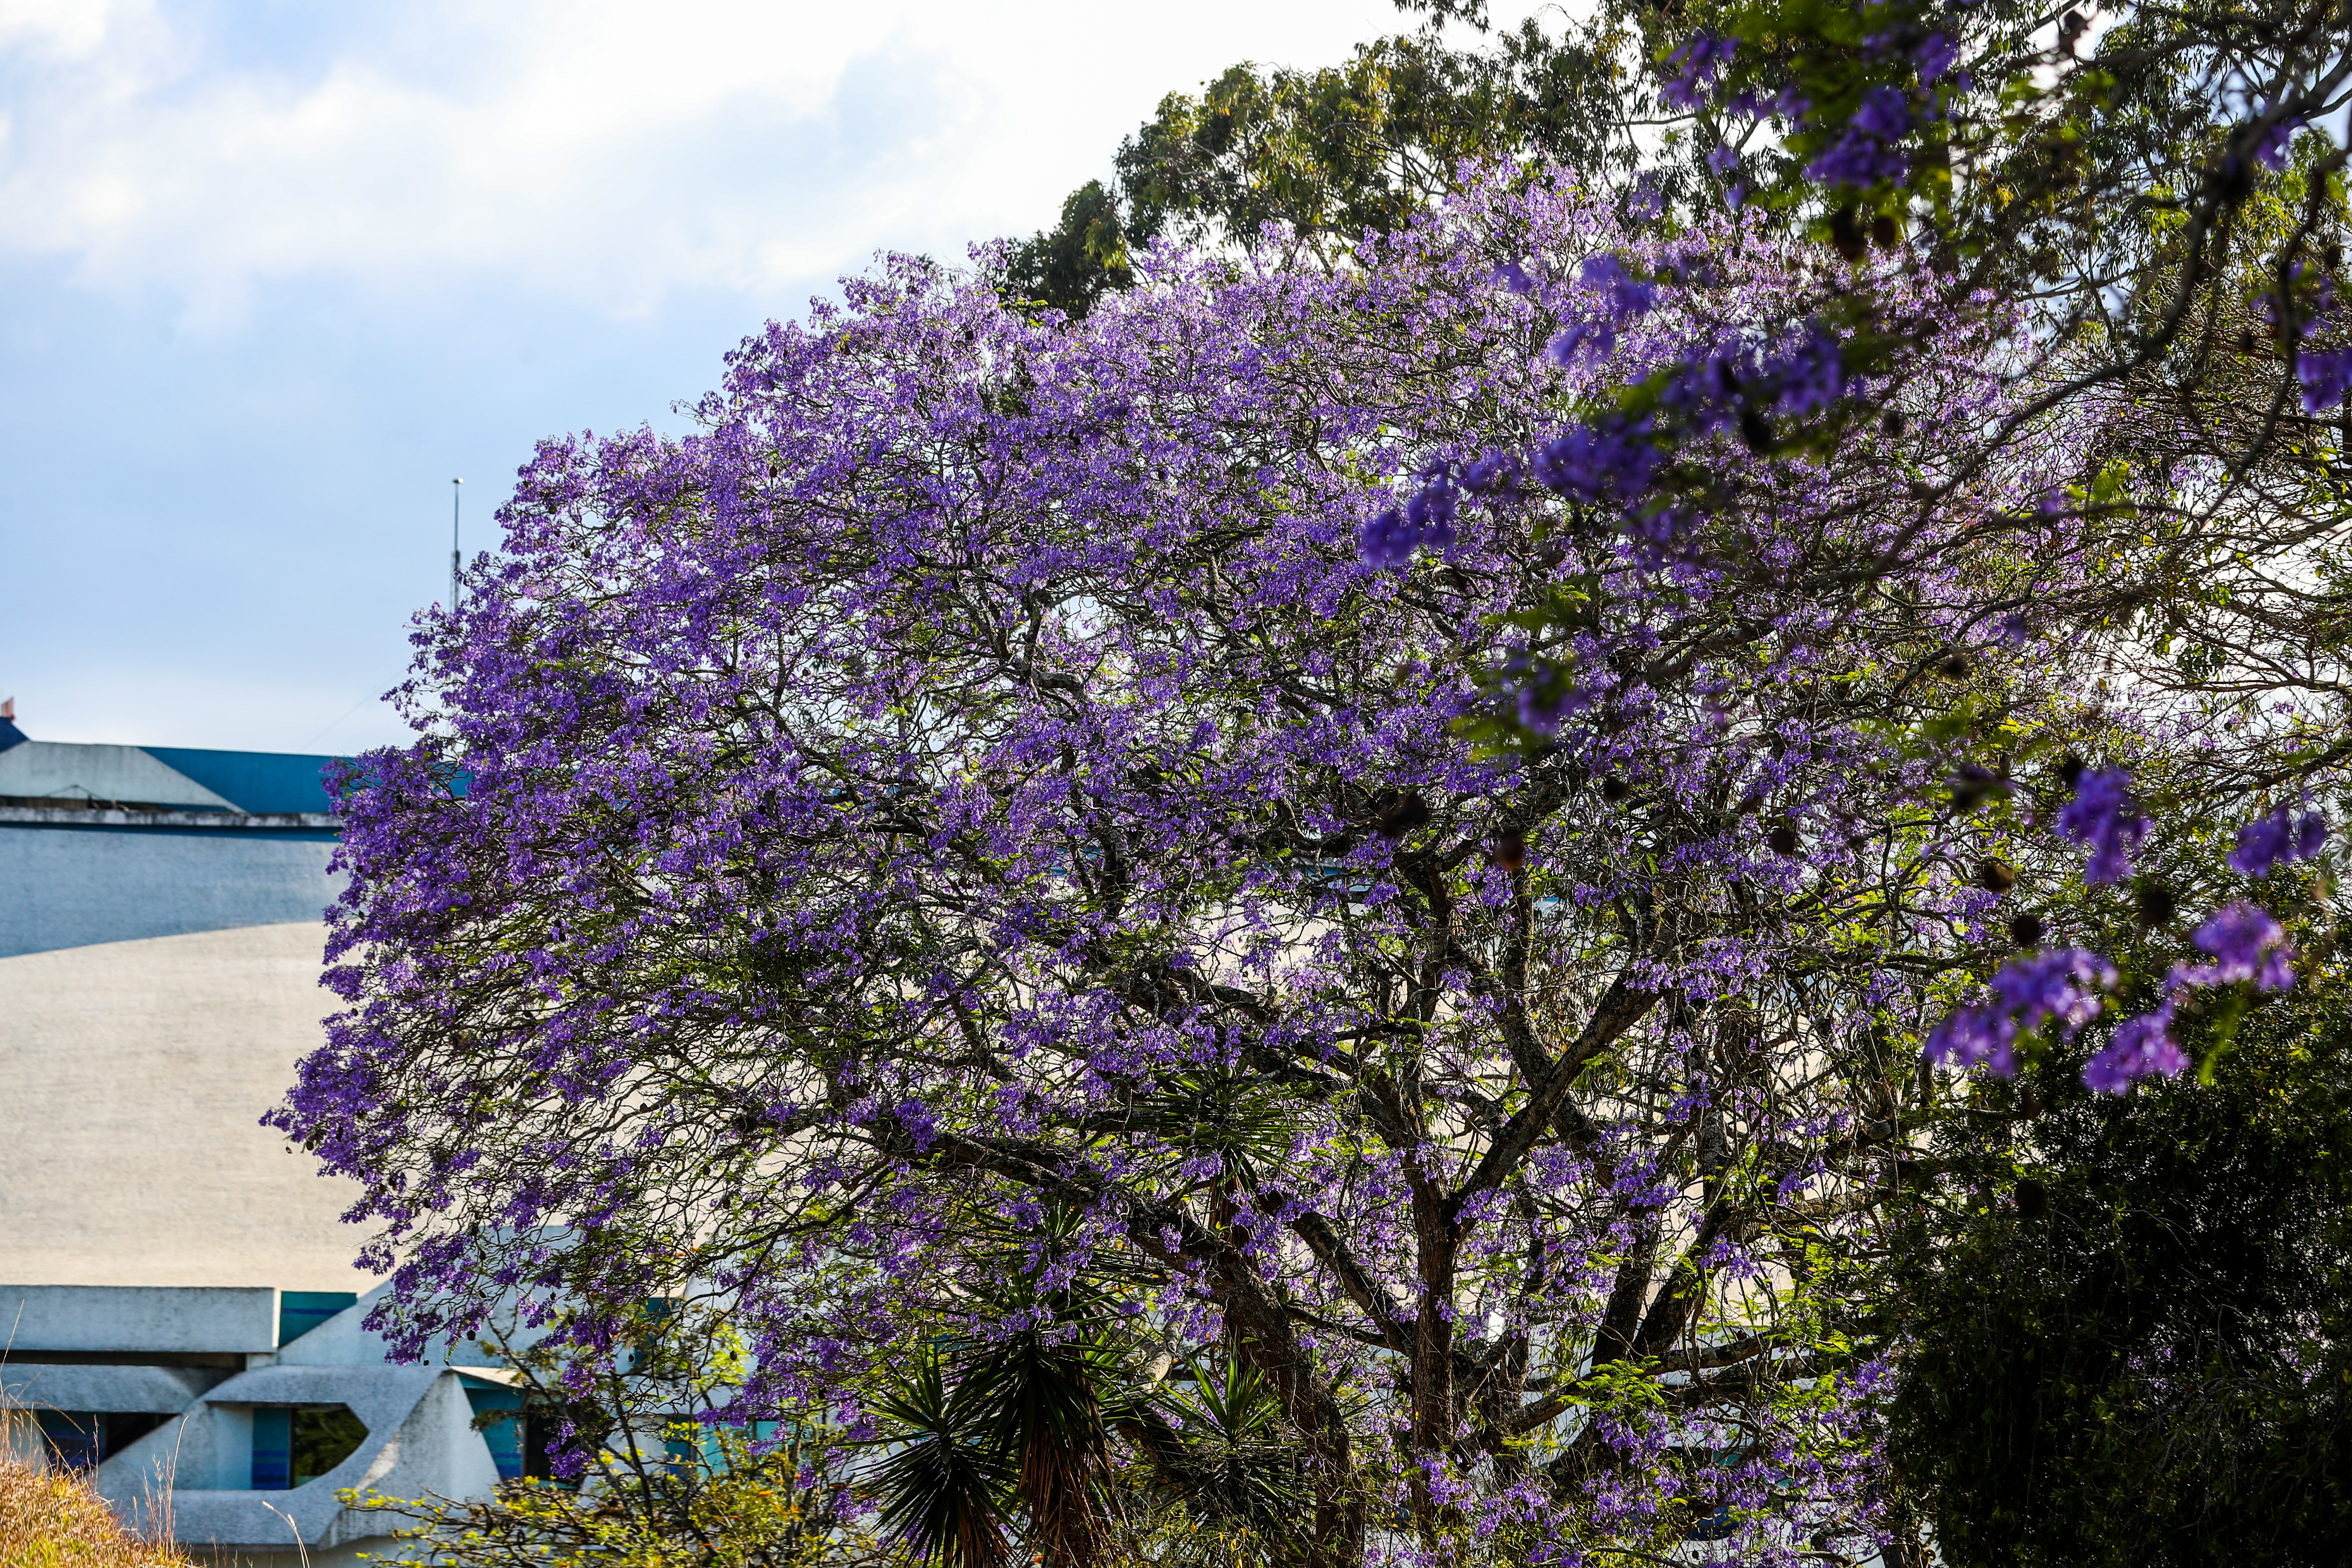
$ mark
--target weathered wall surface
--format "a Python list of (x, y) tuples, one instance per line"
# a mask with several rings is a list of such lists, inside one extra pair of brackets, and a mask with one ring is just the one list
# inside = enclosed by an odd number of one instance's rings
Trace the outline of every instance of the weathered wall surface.
[[(319, 922), (339, 885), (327, 872), (332, 832), (276, 833), (236, 829), (163, 831), (62, 826), (28, 826), (9, 823), (0, 833), (0, 959), (86, 945), (278, 922)], [(313, 972), (321, 942), (312, 943)]]
[[(319, 1177), (311, 1160), (257, 1121), (291, 1082), (295, 1062), (315, 1046), (335, 998), (319, 986), (323, 931), (316, 919), (82, 946), (0, 958), (0, 1281), (19, 1284), (241, 1286), (365, 1290), (370, 1282), (351, 1267), (362, 1233), (337, 1219), (355, 1194), (350, 1183)], [(304, 844), (318, 878), (324, 847)], [(43, 837), (13, 831), (0, 840)]]

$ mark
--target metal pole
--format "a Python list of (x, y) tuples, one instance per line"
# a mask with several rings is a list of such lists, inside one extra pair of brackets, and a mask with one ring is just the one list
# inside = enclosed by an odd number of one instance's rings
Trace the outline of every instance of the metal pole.
[(456, 613), (459, 604), (460, 574), (459, 514), (463, 479), (459, 478), (453, 478), (453, 510), (450, 605), (452, 613)]

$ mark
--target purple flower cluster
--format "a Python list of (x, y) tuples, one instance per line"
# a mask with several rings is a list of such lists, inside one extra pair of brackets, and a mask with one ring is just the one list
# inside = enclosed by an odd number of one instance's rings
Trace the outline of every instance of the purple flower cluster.
[(1982, 1067), (1998, 1076), (2011, 1077), (2017, 1070), (2015, 1046), (2021, 1035), (2054, 1022), (2061, 1038), (2070, 1039), (2101, 1012), (2103, 992), (2116, 983), (2114, 965), (2085, 949), (2060, 949), (2013, 961), (1997, 973), (1989, 984), (1990, 994), (1984, 1002), (1956, 1010), (1931, 1032), (1924, 1050), (1927, 1060), (1939, 1065), (1954, 1063), (1965, 1068)]
[(2293, 985), (2294, 973), (2283, 928), (2267, 911), (2242, 900), (2224, 907), (2207, 920), (2191, 936), (2191, 943), (2209, 959), (2202, 964), (2176, 964), (2167, 977), (2165, 999), (2157, 1009), (2119, 1025), (2109, 1044), (2085, 1064), (2082, 1079), (2095, 1093), (2126, 1093), (2137, 1079), (2149, 1076), (2176, 1077), (2187, 1067), (2187, 1057), (2171, 1034), (2177, 1006), (2186, 991), (2248, 984), (2260, 993), (2277, 993)]
[(1700, 33), (1675, 50), (1666, 62), (1670, 77), (1661, 91), (1661, 100), (1671, 108), (1686, 112), (1696, 110), (1705, 101), (1712, 87), (1737, 53), (1737, 40), (1728, 37)]
[(1916, 122), (1911, 98), (1898, 88), (1882, 84), (1867, 90), (1837, 140), (1807, 163), (1807, 177), (1823, 184), (1866, 188), (1886, 182), (1900, 184), (1909, 173), (1909, 157), (1900, 145)]
[(2063, 837), (2091, 849), (2084, 871), (2084, 880), (2095, 885), (2113, 884), (2130, 875), (2129, 854), (2144, 840), (2150, 824), (2131, 795), (2130, 777), (2119, 769), (2085, 770), (2077, 781), (2074, 796), (2059, 813), (2055, 827)]
[(2150, 1076), (2175, 1078), (2188, 1066), (2186, 1055), (2171, 1036), (2175, 1003), (2169, 997), (2156, 1011), (2131, 1018), (2117, 1026), (2108, 1044), (2092, 1057), (2082, 1070), (2083, 1082), (2095, 1093), (2116, 1095), (2126, 1093), (2137, 1079)]
[(1929, 34), (1916, 47), (1915, 54), (1919, 78), (1923, 85), (1934, 83), (1949, 72), (1958, 58), (1958, 50), (1948, 35), (1939, 32)]
[(2332, 350), (2299, 349), (2295, 357), (2295, 371), (2302, 391), (2302, 403), (2305, 414), (2316, 416), (2338, 407), (2352, 392), (2352, 348)]
[(2264, 166), (2275, 172), (2284, 168), (2287, 152), (2294, 135), (2305, 123), (2301, 117), (2289, 116), (2267, 127), (2259, 139), (2254, 151), (2254, 158)]
[(2212, 987), (2250, 982), (2259, 993), (2284, 991), (2293, 984), (2294, 973), (2283, 928), (2268, 912), (2251, 903), (2238, 900), (2217, 911), (2191, 935), (2192, 944), (2210, 958), (2205, 964), (2176, 966), (2169, 980), (2172, 986)]
[[(1804, 1327), (1770, 1211), (1881, 1169), (1880, 1067), (1857, 1038), (1918, 1003), (1921, 952), (1954, 956), (1986, 898), (1906, 828), (1929, 777), (1884, 726), (1883, 650), (1854, 629), (1852, 561), (1867, 557), (1938, 627), (1987, 624), (1982, 523), (2064, 482), (2076, 426), (1924, 502), (1907, 481), (1935, 442), (1853, 442), (1833, 464), (1772, 457), (1770, 420), (1816, 419), (1859, 394), (1806, 248), (1736, 216), (1644, 236), (1568, 176), (1490, 180), (1328, 272), (1154, 252), (1142, 285), (1068, 322), (1009, 311), (990, 282), (904, 258), (740, 346), (690, 431), (549, 440), (527, 468), (460, 616), (421, 627), (414, 747), (371, 756), (347, 781), (332, 978), (345, 1005), (275, 1122), (356, 1182), (407, 1325), (453, 1326), (500, 1291), (586, 1304), (552, 1329), (584, 1348), (626, 1343), (621, 1304), (703, 1283), (728, 1300), (754, 1357), (735, 1413), (762, 1420), (802, 1400), (865, 1432), (867, 1380), (948, 1321), (995, 1334), (1037, 1310), (976, 1306), (1012, 1283), (1090, 1281), (1192, 1352), (1242, 1343), (1285, 1387), (1324, 1494), (1407, 1512), (1438, 1503), (1555, 1542), (1652, 1541), (1667, 1510), (1723, 1509), (1741, 1560), (1777, 1561), (1798, 1529), (1861, 1548), (1876, 1457), (1867, 1372), (1794, 1402), (1756, 1396), (1850, 1355)], [(2021, 960), (1937, 1045), (1948, 1060), (2012, 1061), (2022, 1029), (2082, 1029), (2108, 981), (2087, 953)], [(1919, 425), (1994, 423), (2023, 403), (1970, 320), (1899, 388)], [(2052, 722), (2089, 666), (2054, 637), (1982, 656), (2031, 721)], [(1402, 1377), (1433, 1337), (1441, 1366), (1563, 1369), (1564, 1383), (1455, 1400)], [(1554, 1483), (1464, 1460), (1537, 1442), (1614, 1455)], [(1939, 286), (1888, 262), (1874, 287), (1888, 310), (1924, 310)], [(1528, 362), (1570, 321), (1607, 331), (1561, 373)], [(1498, 755), (1478, 725), (1512, 711), (1546, 743)], [(1864, 1246), (1877, 1215), (1822, 1213), (1820, 1246)], [(1596, 351), (1655, 399), (1634, 408), (1591, 371)]]
[(2324, 817), (2316, 812), (2294, 813), (2283, 806), (2241, 829), (2227, 862), (2232, 869), (2256, 879), (2267, 876), (2275, 865), (2315, 858), (2325, 846), (2329, 833)]

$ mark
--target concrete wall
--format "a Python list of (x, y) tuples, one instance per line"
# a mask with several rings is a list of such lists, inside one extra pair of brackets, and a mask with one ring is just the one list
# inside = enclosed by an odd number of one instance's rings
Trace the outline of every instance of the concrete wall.
[[(326, 868), (333, 847), (331, 829), (301, 834), (230, 828), (169, 831), (10, 823), (0, 829), (0, 959), (88, 945), (280, 922), (318, 922), (338, 890)], [(0, 761), (33, 748), (30, 742), (0, 755)], [(313, 965), (323, 939), (312, 942)]]
[(230, 801), (173, 770), (140, 747), (27, 741), (0, 752), (0, 796), (127, 802), (234, 810)]
[(279, 1301), (277, 1288), (107, 1288), (84, 1285), (22, 1285), (0, 1283), (0, 1321), (7, 1324), (6, 1341), (12, 1353), (33, 1351), (119, 1352), (204, 1352), (274, 1353), (278, 1341)]
[[(373, 1282), (351, 1267), (362, 1233), (338, 1221), (356, 1194), (351, 1184), (320, 1177), (311, 1160), (257, 1121), (291, 1083), (295, 1062), (320, 1041), (320, 1022), (335, 1000), (319, 986), (321, 928), (308, 921), (87, 946), (0, 958), (0, 1279), (16, 1284), (239, 1286), (366, 1290)], [(0, 847), (41, 833), (0, 830)], [(0, 905), (16, 897), (19, 885), (1, 881)], [(300, 847), (322, 859), (324, 846)]]

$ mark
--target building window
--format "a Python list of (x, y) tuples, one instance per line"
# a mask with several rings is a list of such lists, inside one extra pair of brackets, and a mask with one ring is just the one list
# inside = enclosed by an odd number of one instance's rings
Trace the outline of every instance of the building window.
[(49, 1459), (59, 1468), (87, 1472), (171, 1418), (165, 1414), (43, 1410), (37, 1414), (38, 1425)]
[(347, 1291), (280, 1291), (278, 1342), (281, 1346), (290, 1342), (356, 1303), (357, 1293)]
[(253, 1412), (253, 1440), (250, 1484), (254, 1490), (284, 1490), (302, 1485), (331, 1470), (356, 1451), (368, 1434), (365, 1426), (345, 1405), (256, 1406)]

